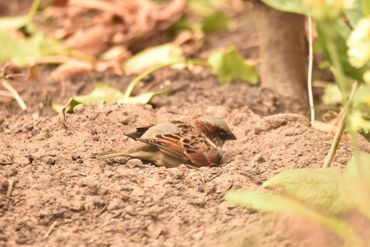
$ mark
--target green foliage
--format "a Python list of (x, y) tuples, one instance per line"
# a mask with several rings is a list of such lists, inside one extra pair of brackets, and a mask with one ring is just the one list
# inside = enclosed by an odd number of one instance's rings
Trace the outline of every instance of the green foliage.
[(188, 0), (188, 5), (190, 10), (194, 15), (198, 16), (200, 20), (194, 20), (194, 18), (189, 20), (185, 17), (180, 20), (173, 25), (170, 29), (171, 33), (175, 33), (181, 30), (188, 30), (192, 31), (200, 36), (204, 36), (205, 34), (227, 29), (229, 25), (230, 19), (222, 10), (222, 5), (226, 3), (226, 0)]
[[(267, 4), (273, 7), (281, 10), (303, 14), (310, 16), (313, 20), (317, 29), (318, 38), (317, 47), (319, 51), (323, 54), (329, 66), (335, 77), (337, 85), (341, 92), (343, 105), (347, 101), (350, 92), (355, 82), (362, 83), (366, 83), (370, 87), (370, 1), (366, 0), (343, 0), (323, 1), (309, 0), (311, 1), (297, 0), (262, 0)], [(350, 109), (346, 114), (347, 126), (346, 130), (353, 130), (370, 133), (370, 113), (368, 100), (364, 100), (368, 96), (363, 96), (364, 92), (370, 93), (365, 87), (360, 87), (362, 94), (356, 94), (353, 100), (357, 103), (352, 104)], [(336, 103), (340, 98), (338, 93), (332, 88), (327, 88), (324, 100), (325, 103)], [(342, 15), (346, 17), (348, 21), (344, 21)], [(361, 95), (361, 98), (355, 99)]]
[(369, 68), (370, 54), (370, 17), (368, 18), (364, 18), (359, 21), (358, 22), (350, 36), (347, 43), (349, 47), (348, 52), (351, 64), (358, 68), (362, 68), (360, 67), (367, 65)]
[(361, 5), (363, 12), (365, 16), (370, 16), (370, 2), (367, 0), (361, 0)]
[(343, 1), (315, 1), (293, 0), (261, 0), (266, 4), (274, 8), (282, 11), (291, 12), (307, 15), (318, 21), (323, 21), (334, 20), (338, 18), (341, 14), (343, 10), (344, 6), (343, 5)]
[(348, 20), (352, 28), (355, 26), (356, 26), (357, 23), (364, 15), (361, 3), (360, 1), (356, 1), (348, 8), (347, 8), (344, 10), (345, 16)]
[(346, 184), (343, 184), (343, 176), (341, 170), (337, 168), (320, 169), (314, 168), (305, 168), (301, 169), (295, 169), (283, 172), (271, 178), (262, 185), (265, 188), (282, 191), (287, 195), (300, 201), (307, 202), (309, 206), (312, 201), (313, 206), (321, 208), (329, 213), (334, 214), (347, 211), (353, 207), (352, 201), (348, 199), (348, 188)]
[(181, 48), (172, 44), (159, 45), (161, 46), (152, 47), (138, 54), (126, 62), (125, 67), (126, 73), (135, 73), (147, 68), (132, 81), (128, 87), (125, 96), (129, 97), (133, 89), (140, 81), (150, 74), (160, 69), (167, 67), (182, 67), (186, 66), (199, 65), (211, 68), (214, 74), (218, 76), (219, 82), (222, 84), (227, 84), (235, 80), (241, 80), (255, 85), (258, 81), (258, 74), (254, 66), (247, 64), (238, 53), (235, 48), (231, 47), (224, 51), (218, 51), (211, 54), (207, 61), (194, 59), (186, 59), (183, 57)]
[(353, 132), (357, 131), (362, 132), (366, 134), (370, 134), (370, 87), (366, 85), (363, 85), (357, 90), (353, 100), (352, 105), (351, 113), (348, 118), (348, 129)]
[(0, 20), (0, 30), (14, 30), (19, 29), (29, 24), (29, 20), (28, 16), (12, 16), (10, 17), (1, 17)]
[(201, 29), (200, 29), (199, 25), (195, 25), (195, 24), (190, 22), (185, 18), (181, 18), (181, 19), (172, 25), (169, 29), (170, 33), (173, 34), (173, 35), (182, 30), (187, 30), (192, 31), (196, 33), (196, 32), (200, 32)]
[(227, 29), (229, 22), (229, 17), (222, 12), (216, 12), (204, 18), (203, 19), (201, 23), (201, 28), (203, 32), (208, 33), (214, 32), (216, 31), (223, 30)]
[(180, 62), (184, 62), (185, 59), (183, 55), (182, 49), (178, 46), (170, 43), (165, 44), (148, 48), (140, 52), (129, 59), (125, 62), (124, 67), (125, 72), (129, 74), (133, 73), (140, 72), (145, 69), (158, 65)]
[[(39, 0), (34, 0), (28, 14), (23, 16), (5, 17), (0, 17), (0, 43), (2, 46), (0, 50), (0, 64), (6, 61), (10, 61), (16, 65), (22, 67), (35, 63), (38, 58), (51, 55), (68, 54), (67, 50), (63, 48), (58, 41), (48, 37), (34, 26), (32, 21), (34, 17), (40, 2)], [(27, 34), (22, 37), (21, 29)]]
[(222, 5), (223, 4), (225, 3), (225, 0), (188, 0), (188, 5), (191, 11), (196, 14), (200, 16), (206, 17), (211, 15), (218, 11)]
[(353, 3), (349, 1), (336, 0), (332, 1), (314, 1), (292, 0), (264, 0), (265, 3), (273, 7), (281, 10), (303, 14), (310, 16), (316, 23), (319, 44), (321, 50), (330, 64), (330, 68), (335, 76), (338, 85), (344, 96), (347, 97), (351, 89), (353, 81), (362, 81), (364, 70), (356, 68), (350, 63), (347, 53), (348, 48), (346, 43), (351, 31), (350, 26), (343, 22), (340, 18), (344, 11), (345, 11), (351, 23), (356, 23), (361, 16), (361, 12), (357, 7), (358, 3)]
[(322, 100), (324, 104), (331, 105), (339, 104), (343, 102), (343, 95), (337, 85), (330, 84), (325, 87), (324, 95), (322, 96)]
[(25, 39), (20, 38), (15, 36), (8, 32), (0, 31), (0, 42), (2, 46), (0, 50), (0, 63), (4, 62), (8, 60), (21, 67), (23, 67), (35, 63), (38, 58), (45, 56), (59, 54), (66, 52), (57, 41), (47, 37), (41, 33), (35, 34), (29, 38)]
[(353, 80), (361, 81), (363, 71), (355, 68), (350, 64), (349, 59), (347, 53), (347, 48), (346, 41), (349, 35), (349, 31), (348, 27), (343, 22), (339, 21), (337, 22), (324, 22), (317, 25), (318, 38), (321, 49), (323, 53), (331, 65), (331, 69), (336, 79), (338, 86), (341, 90), (344, 95), (348, 96), (352, 86)]
[(360, 246), (361, 241), (351, 227), (344, 221), (337, 218), (321, 214), (320, 211), (312, 209), (306, 206), (304, 202), (301, 202), (283, 195), (276, 195), (268, 192), (254, 191), (231, 190), (225, 193), (225, 199), (230, 202), (243, 207), (246, 207), (265, 212), (278, 212), (293, 213), (314, 221), (328, 228), (340, 236), (349, 244), (353, 244), (353, 246)]
[(349, 184), (350, 193), (348, 196), (353, 200), (361, 214), (365, 216), (370, 220), (370, 210), (369, 212), (370, 199), (370, 154), (366, 153), (357, 153), (351, 160), (348, 165), (346, 173), (346, 177)]
[(136, 96), (131, 96), (127, 97), (119, 90), (109, 85), (101, 83), (97, 83), (93, 91), (86, 95), (77, 96), (70, 98), (66, 106), (62, 106), (53, 102), (52, 107), (53, 109), (59, 112), (63, 110), (68, 113), (73, 113), (75, 107), (79, 105), (85, 105), (101, 103), (112, 103), (116, 102), (120, 104), (145, 104), (149, 103), (154, 96), (164, 93), (164, 91), (158, 92), (150, 92)]
[(258, 74), (254, 66), (247, 64), (243, 59), (238, 53), (234, 47), (231, 47), (224, 51), (213, 52), (209, 57), (208, 61), (213, 71), (218, 77), (219, 81), (223, 84), (227, 84), (234, 80), (240, 80), (248, 82), (252, 84), (257, 84), (258, 80)]
[[(239, 190), (227, 192), (225, 196), (226, 200), (238, 205), (266, 212), (285, 212), (294, 213), (321, 224), (336, 233), (353, 246), (361, 246), (361, 241), (349, 224), (342, 216), (347, 212), (356, 211), (361, 213), (361, 215), (370, 219), (370, 212), (367, 207), (370, 203), (370, 154), (364, 153), (356, 152), (353, 158), (348, 162), (348, 166), (344, 171), (339, 168), (309, 168), (288, 170), (276, 175), (265, 182), (262, 187), (270, 191), (243, 191)], [(271, 189), (276, 193), (270, 193)]]

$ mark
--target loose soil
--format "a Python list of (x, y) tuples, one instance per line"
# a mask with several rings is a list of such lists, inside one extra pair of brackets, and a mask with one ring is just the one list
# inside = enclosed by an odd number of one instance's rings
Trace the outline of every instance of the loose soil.
[[(58, 116), (33, 118), (32, 114), (8, 115), (1, 119), (0, 146), (1, 153), (0, 180), (0, 242), (4, 247), (25, 244), (36, 246), (206, 246), (217, 246), (250, 246), (304, 246), (302, 240), (313, 238), (309, 233), (314, 229), (321, 235), (324, 230), (317, 226), (307, 227), (306, 223), (296, 223), (296, 228), (302, 230), (298, 225), (306, 225), (307, 231), (297, 235), (302, 239), (296, 240), (296, 234), (286, 230), (288, 226), (282, 218), (235, 207), (223, 200), (223, 193), (232, 188), (254, 189), (274, 174), (287, 169), (302, 167), (320, 167), (332, 141), (332, 135), (311, 128), (306, 118), (300, 115), (287, 113), (264, 116), (278, 111), (279, 99), (271, 90), (250, 87), (244, 84), (220, 86), (208, 78), (208, 82), (195, 81), (179, 92), (172, 95), (157, 98), (159, 106), (104, 105), (80, 107), (74, 114), (67, 115), (65, 128)], [(124, 158), (102, 161), (91, 158), (92, 154), (129, 145), (131, 141), (124, 138), (123, 134), (138, 126), (142, 126), (172, 119), (182, 119), (206, 113), (214, 114), (225, 119), (239, 139), (226, 144), (223, 164), (219, 167), (205, 167), (197, 169), (186, 166), (169, 169), (156, 167), (136, 159), (128, 160)], [(351, 152), (348, 143), (342, 142), (339, 147), (334, 165), (342, 165), (349, 159)], [(5, 196), (12, 182), (11, 196)]]
[[(158, 78), (166, 78), (158, 87), (169, 87), (176, 90), (171, 94), (155, 98), (153, 105), (138, 106), (130, 105), (100, 105), (77, 107), (75, 114), (67, 114), (65, 124), (48, 106), (51, 101), (65, 102), (69, 96), (89, 92), (96, 81), (108, 82), (124, 90), (130, 78), (99, 74), (87, 75), (61, 85), (46, 78), (40, 82), (13, 83), (29, 107), (28, 112), (21, 112), (13, 100), (0, 103), (0, 246), (159, 246), (337, 246), (342, 242), (320, 226), (291, 215), (269, 215), (234, 206), (224, 201), (223, 193), (231, 188), (257, 189), (262, 183), (275, 174), (288, 169), (306, 167), (320, 167), (328, 151), (333, 135), (310, 128), (307, 117), (290, 113), (289, 103), (271, 89), (251, 86), (241, 83), (218, 85), (215, 77), (202, 68), (191, 71), (168, 69), (158, 72), (139, 86), (138, 93)], [(119, 158), (102, 161), (92, 158), (92, 154), (129, 145), (132, 141), (125, 138), (123, 134), (137, 127), (175, 119), (185, 119), (206, 113), (224, 118), (239, 139), (225, 144), (223, 163), (220, 167), (203, 167), (198, 169), (183, 165), (171, 169), (145, 164), (136, 159)], [(246, 31), (211, 37), (208, 46), (212, 47), (237, 40), (236, 46), (245, 46), (246, 41), (239, 38), (248, 36)], [(344, 140), (340, 144), (333, 164), (339, 166), (345, 164), (351, 156), (350, 145)], [(257, 52), (248, 52), (249, 46), (242, 51), (253, 58)], [(218, 37), (222, 37), (222, 42), (214, 44)]]

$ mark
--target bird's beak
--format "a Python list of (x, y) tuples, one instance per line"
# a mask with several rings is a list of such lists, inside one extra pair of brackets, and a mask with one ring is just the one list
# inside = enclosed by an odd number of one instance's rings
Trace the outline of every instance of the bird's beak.
[(226, 140), (237, 140), (236, 136), (232, 133), (230, 131), (229, 135), (228, 135)]

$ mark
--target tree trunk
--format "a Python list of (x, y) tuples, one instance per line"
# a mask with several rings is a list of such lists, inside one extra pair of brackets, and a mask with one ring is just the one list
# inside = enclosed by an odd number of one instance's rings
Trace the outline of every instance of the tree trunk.
[(258, 1), (253, 1), (253, 12), (255, 24), (259, 38), (260, 52), (260, 62), (259, 70), (263, 86), (270, 87), (282, 95), (282, 96), (288, 100), (284, 100), (294, 112), (307, 113), (308, 106), (307, 85), (307, 43), (305, 37), (305, 17), (297, 14), (282, 12), (269, 7)]

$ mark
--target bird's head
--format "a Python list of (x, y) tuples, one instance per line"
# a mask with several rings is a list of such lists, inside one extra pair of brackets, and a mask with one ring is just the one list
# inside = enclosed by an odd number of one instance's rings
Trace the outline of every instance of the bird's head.
[(204, 135), (216, 144), (216, 145), (221, 146), (223, 145), (225, 141), (230, 140), (236, 140), (236, 136), (233, 134), (228, 126), (225, 122), (225, 121), (220, 118), (210, 115), (205, 115), (195, 119), (195, 127), (201, 131)]

